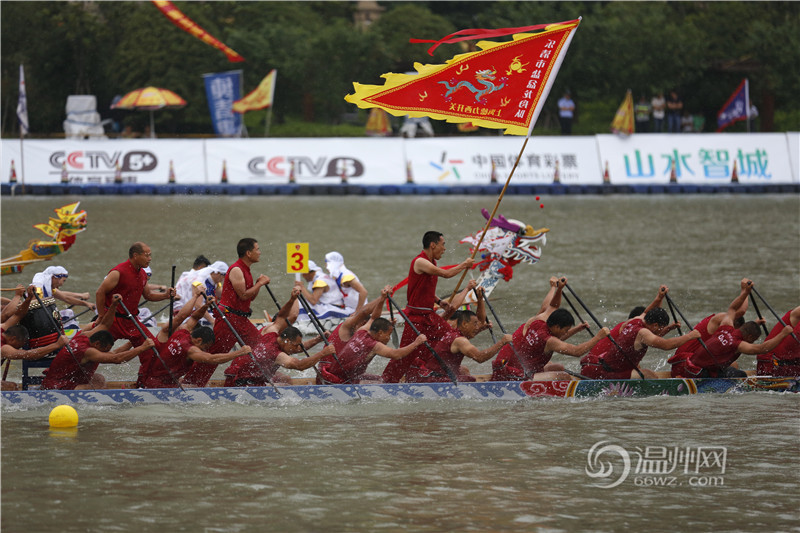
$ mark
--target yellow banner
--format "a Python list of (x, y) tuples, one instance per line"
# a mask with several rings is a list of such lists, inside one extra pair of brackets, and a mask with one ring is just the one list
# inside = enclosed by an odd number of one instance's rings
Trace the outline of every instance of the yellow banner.
[(272, 105), (275, 87), (275, 81), (277, 72), (274, 68), (260, 83), (256, 89), (241, 99), (234, 102), (232, 106), (233, 112), (240, 113), (244, 113), (248, 111), (263, 109)]
[(611, 124), (612, 132), (625, 135), (631, 135), (634, 131), (634, 109), (632, 95), (631, 91), (629, 89), (623, 102), (616, 113), (615, 117)]

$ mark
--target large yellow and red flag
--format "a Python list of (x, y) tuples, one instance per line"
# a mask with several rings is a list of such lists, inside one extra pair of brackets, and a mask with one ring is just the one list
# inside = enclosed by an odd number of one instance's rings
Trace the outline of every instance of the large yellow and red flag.
[(277, 71), (273, 68), (269, 73), (260, 83), (257, 88), (242, 98), (234, 102), (232, 106), (233, 112), (240, 113), (244, 113), (248, 111), (263, 109), (272, 105), (273, 101)]
[(243, 57), (223, 43), (209, 34), (209, 33), (184, 14), (171, 3), (173, 2), (166, 0), (151, 0), (166, 17), (175, 25), (211, 46), (220, 50), (225, 54), (230, 62), (242, 62), (246, 60)]
[(469, 123), (486, 128), (505, 129), (506, 134), (529, 135), (539, 115), (580, 20), (579, 19), (559, 23), (492, 30), (478, 29), (462, 30), (437, 41), (411, 39), (411, 42), (435, 42), (429, 53), (441, 44), (466, 40), (513, 35), (513, 40), (506, 42), (481, 41), (477, 42), (478, 51), (455, 56), (444, 64), (426, 65), (415, 63), (416, 74), (387, 73), (382, 76), (386, 80), (383, 86), (354, 84), (355, 94), (347, 95), (345, 100), (362, 108), (378, 107), (396, 116), (427, 117), (455, 123)]

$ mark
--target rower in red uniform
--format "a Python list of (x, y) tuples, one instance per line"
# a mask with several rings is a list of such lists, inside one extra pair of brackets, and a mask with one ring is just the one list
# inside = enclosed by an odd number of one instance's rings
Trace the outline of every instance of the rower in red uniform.
[[(112, 294), (119, 294), (125, 306), (135, 318), (138, 313), (138, 305), (143, 296), (147, 301), (160, 301), (175, 296), (174, 288), (170, 288), (165, 292), (159, 293), (146, 286), (148, 278), (144, 269), (149, 266), (152, 256), (150, 247), (141, 242), (136, 242), (129, 248), (129, 259), (111, 269), (99, 287), (96, 292), (96, 310), (98, 314), (98, 321), (102, 321), (112, 302)], [(136, 347), (146, 340), (139, 332), (134, 323), (119, 309), (115, 313), (115, 319), (109, 331), (115, 339), (127, 339)]]
[[(740, 354), (757, 355), (769, 352), (776, 348), (784, 338), (792, 333), (792, 327), (787, 325), (773, 337), (761, 344), (752, 344), (760, 337), (761, 331), (759, 325), (753, 321), (747, 322), (738, 329), (734, 327), (734, 321), (736, 317), (736, 310), (730, 306), (716, 331), (704, 342), (706, 346), (700, 345), (687, 359), (683, 368), (684, 377), (747, 377), (745, 372), (731, 366), (738, 358)], [(742, 281), (744, 291), (749, 295), (753, 286), (752, 281), (746, 279)]]
[[(260, 261), (261, 251), (257, 241), (252, 238), (242, 238), (237, 245), (238, 260), (230, 266), (224, 278), (219, 307), (246, 344), (254, 347), (259, 342), (259, 331), (250, 321), (251, 311), (251, 301), (256, 298), (261, 288), (269, 283), (270, 278), (261, 274), (254, 282), (250, 266)], [(212, 353), (223, 353), (231, 350), (237, 341), (233, 333), (223, 319), (217, 319), (214, 325), (215, 343), (208, 349)], [(216, 364), (201, 362), (195, 362), (183, 378), (183, 383), (191, 386), (204, 387), (216, 369)]]
[[(505, 346), (512, 342), (512, 334), (505, 334), (493, 345), (483, 350), (478, 349), (469, 341), (487, 326), (484, 307), (483, 288), (479, 288), (479, 294), (477, 312), (466, 310), (456, 311), (452, 316), (451, 320), (455, 324), (449, 324), (448, 329), (441, 339), (433, 344), (433, 348), (452, 374), (456, 375), (458, 381), (469, 382), (474, 382), (475, 378), (469, 374), (467, 370), (460, 365), (465, 357), (469, 357), (478, 363), (482, 363), (489, 360)], [(450, 382), (449, 374), (432, 352), (427, 351), (419, 356), (415, 364), (419, 367), (416, 373), (409, 371), (407, 375), (410, 382)]]
[(746, 278), (740, 281), (741, 292), (731, 303), (727, 311), (708, 316), (699, 322), (694, 329), (700, 333), (700, 337), (681, 345), (668, 360), (671, 365), (671, 377), (697, 377), (686, 371), (686, 361), (696, 350), (702, 346), (700, 341), (706, 342), (717, 330), (722, 322), (729, 313), (734, 313), (733, 326), (738, 329), (744, 324), (744, 316), (748, 308), (748, 297), (752, 288), (752, 281)]
[(380, 382), (382, 378), (378, 375), (365, 374), (367, 367), (376, 355), (395, 360), (402, 359), (410, 354), (427, 340), (424, 335), (418, 335), (412, 343), (402, 348), (393, 349), (387, 346), (394, 327), (390, 321), (381, 317), (372, 317), (366, 324), (359, 328), (346, 345), (343, 350), (337, 353), (337, 359), (328, 363), (319, 365), (319, 373), (317, 377), (317, 384), (358, 384), (364, 380)]
[[(666, 311), (660, 308), (661, 302), (668, 291), (667, 287), (662, 285), (653, 303), (648, 307), (649, 311), (615, 326), (608, 336), (595, 345), (588, 354), (581, 359), (581, 374), (592, 379), (638, 379), (641, 371), (644, 378), (654, 379), (658, 377), (654, 371), (638, 366), (650, 346), (663, 350), (672, 350), (692, 339), (699, 338), (700, 333), (695, 330), (679, 337), (665, 339), (661, 337), (678, 324), (669, 325), (669, 317)], [(611, 341), (612, 337), (616, 345)]]
[(146, 339), (141, 345), (123, 351), (111, 352), (115, 340), (108, 330), (113, 326), (116, 308), (121, 297), (115, 294), (102, 320), (89, 330), (79, 332), (69, 341), (69, 351), (66, 346), (60, 350), (47, 370), (42, 383), (42, 389), (66, 390), (105, 389), (106, 381), (103, 375), (96, 372), (99, 364), (121, 364), (129, 361), (155, 345), (153, 339)]
[[(388, 285), (383, 288), (380, 296), (374, 300), (361, 307), (361, 309), (350, 316), (332, 330), (328, 338), (328, 340), (334, 348), (334, 354), (342, 353), (346, 345), (352, 338), (357, 331), (371, 320), (375, 320), (381, 316), (382, 310), (387, 297), (391, 292), (392, 287)], [(332, 354), (323, 358), (320, 362), (320, 369), (324, 365), (335, 363), (337, 358)]]
[[(448, 328), (446, 320), (435, 313), (434, 305), (443, 303), (436, 294), (438, 278), (451, 278), (472, 266), (474, 262), (472, 258), (468, 258), (451, 269), (446, 270), (437, 266), (437, 262), (443, 255), (446, 249), (444, 236), (439, 232), (429, 231), (423, 235), (423, 250), (412, 261), (409, 268), (407, 292), (407, 305), (404, 312), (420, 333), (424, 335), (432, 342), (440, 340)], [(411, 355), (398, 360), (390, 361), (382, 375), (383, 382), (398, 383), (405, 375), (409, 367), (427, 348), (423, 345), (418, 347)], [(415, 340), (416, 334), (410, 326), (405, 326), (399, 347), (407, 346)]]
[[(178, 381), (189, 369), (194, 361), (215, 364), (220, 364), (230, 361), (236, 357), (250, 352), (250, 346), (244, 346), (237, 351), (220, 353), (211, 353), (207, 351), (214, 341), (214, 334), (212, 329), (207, 326), (196, 327), (199, 321), (204, 317), (208, 307), (208, 302), (200, 303), (202, 295), (195, 292), (195, 297), (182, 308), (182, 312), (189, 309), (194, 309), (190, 317), (180, 325), (159, 350), (160, 359), (153, 357), (148, 366), (140, 376), (138, 386), (142, 388), (178, 388)], [(161, 333), (166, 333), (168, 329), (164, 328)], [(208, 301), (213, 302), (213, 297), (209, 297)]]
[(567, 277), (557, 278), (551, 276), (549, 290), (538, 313), (519, 327), (513, 334), (513, 343), (503, 347), (493, 362), (492, 381), (519, 381), (527, 379), (539, 380), (567, 380), (572, 378), (564, 372), (565, 368), (562, 364), (549, 361), (555, 351), (573, 357), (581, 357), (609, 334), (608, 328), (603, 328), (591, 339), (577, 346), (563, 341), (576, 333), (589, 327), (584, 323), (574, 328), (575, 321), (569, 311), (560, 308), (562, 292), (567, 282)]
[[(796, 339), (800, 339), (800, 306), (788, 311), (782, 318), (784, 324), (791, 326), (796, 337), (789, 336), (783, 339), (775, 349), (767, 353), (758, 356), (757, 371), (758, 375), (781, 377), (800, 377), (800, 342)], [(783, 327), (779, 322), (771, 331), (765, 341), (769, 341), (780, 333)]]
[(302, 339), (302, 333), (290, 323), (290, 315), (296, 315), (297, 298), (300, 293), (300, 287), (294, 287), (288, 300), (275, 316), (272, 324), (262, 330), (251, 354), (241, 355), (234, 359), (225, 372), (226, 379), (225, 386), (266, 386), (270, 381), (291, 382), (290, 378), (284, 374), (276, 373), (278, 366), (301, 371), (312, 367), (323, 357), (333, 352), (333, 346), (329, 345), (319, 352), (304, 359), (298, 359), (290, 356), (312, 347), (323, 340), (319, 336), (304, 343)]

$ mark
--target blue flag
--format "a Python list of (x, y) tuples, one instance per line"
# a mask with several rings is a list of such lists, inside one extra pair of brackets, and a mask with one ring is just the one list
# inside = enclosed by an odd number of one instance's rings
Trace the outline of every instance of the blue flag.
[(210, 112), (215, 133), (220, 136), (233, 137), (241, 137), (242, 125), (242, 119), (241, 115), (232, 111), (233, 102), (241, 98), (241, 84), (242, 70), (237, 70), (220, 73), (203, 75)]
[(749, 101), (749, 84), (748, 79), (744, 79), (722, 108), (718, 113), (717, 120), (718, 127), (716, 131), (718, 132), (736, 122), (748, 119)]

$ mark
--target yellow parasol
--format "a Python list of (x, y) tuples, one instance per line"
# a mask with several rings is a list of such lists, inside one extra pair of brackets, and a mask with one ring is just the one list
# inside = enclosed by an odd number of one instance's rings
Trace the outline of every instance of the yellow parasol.
[(146, 110), (150, 110), (150, 127), (151, 137), (155, 138), (153, 111), (158, 109), (167, 108), (180, 108), (185, 106), (187, 102), (177, 94), (169, 90), (150, 86), (134, 90), (126, 94), (111, 106), (111, 109)]

